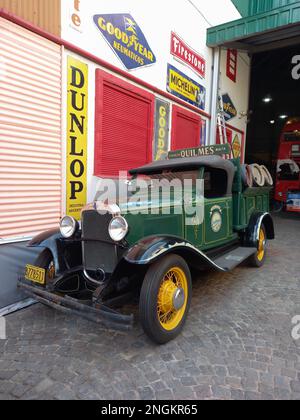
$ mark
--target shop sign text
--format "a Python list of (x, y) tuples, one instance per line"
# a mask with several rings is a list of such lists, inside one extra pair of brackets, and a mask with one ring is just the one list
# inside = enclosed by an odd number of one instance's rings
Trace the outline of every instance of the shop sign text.
[(170, 103), (166, 102), (156, 98), (155, 128), (155, 133), (154, 156), (154, 161), (166, 159), (168, 155), (169, 145), (169, 140), (170, 118)]
[(67, 198), (66, 213), (79, 221), (82, 208), (86, 205), (87, 191), (87, 135), (88, 113), (88, 66), (85, 64), (71, 57), (68, 57), (68, 72), (67, 127), (67, 157), (66, 161), (67, 169), (67, 186), (66, 190)]
[(81, 10), (81, 4), (80, 6), (81, 0), (73, 0), (72, 3), (72, 7), (70, 15), (71, 20), (70, 25), (72, 28), (80, 32), (82, 32), (81, 27), (82, 23), (80, 14)]
[(130, 70), (154, 64), (156, 63), (156, 58), (147, 41), (141, 29), (130, 14), (108, 14), (103, 15), (94, 15), (94, 21), (97, 27), (114, 52), (119, 58), (127, 69)]
[(294, 66), (292, 70), (292, 78), (295, 80), (299, 80), (300, 78), (300, 55), (297, 55), (292, 58), (292, 63)]
[(231, 147), (228, 143), (223, 145), (205, 146), (204, 146), (196, 148), (192, 148), (174, 151), (169, 152), (168, 157), (169, 159), (186, 158), (201, 157), (206, 156), (217, 155), (221, 156), (230, 154), (231, 152)]
[(174, 57), (188, 66), (194, 71), (195, 71), (197, 75), (200, 75), (200, 77), (205, 78), (206, 62), (204, 58), (197, 53), (191, 48), (173, 31), (171, 34), (171, 53)]
[(205, 111), (206, 89), (198, 83), (171, 65), (168, 65), (167, 91), (173, 94), (183, 100)]
[(225, 120), (228, 121), (236, 117), (237, 115), (237, 111), (229, 95), (228, 94), (224, 94), (222, 98), (223, 98), (223, 102), (224, 114)]

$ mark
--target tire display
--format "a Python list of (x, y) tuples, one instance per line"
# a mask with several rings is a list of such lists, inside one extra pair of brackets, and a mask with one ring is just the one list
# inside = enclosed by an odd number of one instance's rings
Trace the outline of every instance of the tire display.
[(262, 171), (265, 181), (265, 185), (268, 186), (273, 186), (274, 184), (273, 178), (272, 177), (268, 169), (263, 165), (259, 168), (261, 168), (261, 173)]
[(265, 184), (265, 177), (263, 172), (261, 168), (258, 164), (254, 164), (250, 165), (251, 170), (254, 181), (254, 185), (259, 187), (263, 187)]

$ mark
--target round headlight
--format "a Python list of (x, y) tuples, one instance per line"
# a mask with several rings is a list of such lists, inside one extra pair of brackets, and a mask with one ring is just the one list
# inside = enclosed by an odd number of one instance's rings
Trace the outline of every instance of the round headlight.
[(109, 226), (109, 234), (112, 240), (116, 242), (120, 242), (124, 239), (128, 232), (128, 224), (126, 220), (122, 217), (120, 216), (112, 219)]
[(71, 238), (75, 233), (77, 229), (78, 225), (77, 221), (72, 217), (68, 216), (66, 216), (61, 220), (60, 227), (60, 231), (61, 233), (64, 238)]

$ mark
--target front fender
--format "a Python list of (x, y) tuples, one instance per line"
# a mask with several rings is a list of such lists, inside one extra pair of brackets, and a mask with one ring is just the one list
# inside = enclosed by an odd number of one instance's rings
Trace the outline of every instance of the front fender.
[(252, 246), (256, 247), (259, 239), (259, 234), (262, 224), (265, 227), (268, 240), (275, 240), (275, 232), (274, 223), (272, 217), (269, 213), (256, 212), (252, 214), (247, 230), (246, 241), (248, 246)]
[(65, 240), (62, 236), (59, 229), (53, 229), (42, 233), (35, 237), (28, 245), (28, 247), (35, 248), (39, 248), (48, 249), (52, 253), (55, 265), (57, 275), (61, 275), (70, 269), (72, 264), (66, 260), (66, 252), (67, 248), (71, 248), (71, 252), (72, 256), (71, 260), (78, 261), (79, 266), (82, 262), (81, 242), (75, 240)]
[(174, 253), (182, 256), (186, 260), (188, 264), (197, 267), (212, 267), (220, 271), (227, 271), (216, 264), (210, 258), (187, 241), (183, 239), (172, 236), (152, 236), (147, 238), (146, 238), (136, 244), (125, 254), (124, 258), (129, 264), (140, 265), (148, 265), (154, 263), (160, 258), (171, 253)]

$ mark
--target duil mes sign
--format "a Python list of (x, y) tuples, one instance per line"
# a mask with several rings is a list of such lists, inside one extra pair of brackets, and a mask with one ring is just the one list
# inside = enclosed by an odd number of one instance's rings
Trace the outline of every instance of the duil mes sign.
[(66, 166), (67, 172), (66, 176), (67, 186), (66, 191), (67, 197), (66, 210), (66, 214), (71, 216), (78, 220), (80, 219), (81, 211), (86, 204), (87, 194), (87, 135), (88, 113), (88, 66), (85, 64), (69, 56), (67, 65), (68, 71), (67, 128), (67, 153)]
[(142, 67), (151, 65), (156, 63), (156, 58), (147, 41), (141, 29), (130, 14), (114, 14), (106, 15), (94, 15), (94, 21), (97, 27), (114, 52), (119, 58), (127, 69), (131, 70)]

